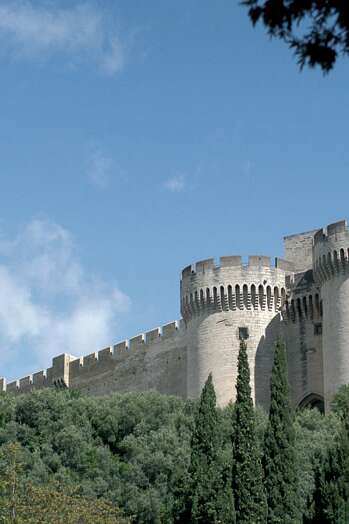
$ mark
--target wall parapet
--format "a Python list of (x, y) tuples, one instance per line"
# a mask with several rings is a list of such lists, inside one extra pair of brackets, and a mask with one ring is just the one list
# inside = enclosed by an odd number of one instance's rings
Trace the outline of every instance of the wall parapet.
[(325, 227), (318, 230), (314, 237), (314, 245), (320, 242), (326, 241), (330, 237), (348, 232), (347, 222), (346, 220), (343, 220), (330, 224)]
[(185, 322), (192, 317), (217, 311), (256, 310), (270, 310), (279, 311), (286, 298), (286, 279), (294, 274), (294, 266), (291, 262), (277, 257), (272, 264), (271, 257), (261, 256), (250, 256), (245, 264), (241, 256), (220, 257), (219, 265), (215, 265), (214, 258), (199, 261), (183, 270), (181, 282), (181, 313)]
[(99, 370), (105, 369), (114, 362), (121, 361), (129, 356), (133, 352), (145, 350), (164, 339), (167, 339), (181, 333), (184, 328), (184, 324), (182, 319), (180, 319), (136, 336), (128, 340), (125, 340), (96, 352), (80, 357), (64, 354), (54, 357), (50, 368), (26, 376), (8, 383), (5, 378), (0, 378), (0, 391), (19, 394), (28, 392), (35, 389), (40, 389), (48, 387), (65, 388), (70, 386), (71, 379), (94, 370), (98, 374)]
[(295, 268), (293, 263), (278, 257), (273, 259), (268, 256), (260, 256), (250, 255), (247, 262), (244, 261), (242, 256), (223, 256), (219, 258), (219, 262), (217, 265), (214, 258), (205, 259), (194, 263), (184, 268), (182, 272), (182, 280), (196, 274), (200, 274), (210, 272), (216, 272), (220, 270), (229, 268), (233, 270), (241, 271), (250, 269), (254, 270), (259, 269), (279, 269), (284, 271), (293, 272)]
[(319, 230), (314, 238), (313, 261), (315, 280), (320, 284), (338, 275), (342, 274), (349, 273), (349, 233), (346, 220), (343, 220), (329, 225), (325, 228)]

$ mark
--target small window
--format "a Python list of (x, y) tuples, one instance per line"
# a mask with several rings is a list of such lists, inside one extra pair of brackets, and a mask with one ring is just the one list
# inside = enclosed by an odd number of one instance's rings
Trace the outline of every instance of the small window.
[(314, 335), (317, 336), (322, 335), (322, 323), (315, 323), (314, 326)]
[(238, 330), (239, 340), (247, 340), (249, 337), (249, 331), (248, 327), (239, 327)]

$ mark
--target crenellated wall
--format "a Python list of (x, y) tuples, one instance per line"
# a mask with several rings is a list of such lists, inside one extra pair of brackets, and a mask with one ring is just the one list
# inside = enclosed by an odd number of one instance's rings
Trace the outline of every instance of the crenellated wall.
[(214, 259), (207, 259), (186, 267), (181, 274), (180, 291), (180, 304), (183, 320), (168, 324), (88, 355), (80, 357), (64, 354), (54, 357), (51, 367), (7, 384), (5, 379), (0, 379), (0, 391), (20, 393), (47, 387), (74, 388), (93, 395), (102, 395), (117, 392), (154, 390), (183, 397), (198, 397), (208, 376), (212, 371), (219, 405), (224, 405), (235, 398), (238, 350), (241, 338), (246, 339), (251, 375), (251, 388), (255, 403), (267, 409), (269, 405), (270, 378), (276, 340), (280, 338), (285, 340), (287, 353), (291, 394), (294, 406), (321, 403), (325, 397), (327, 409), (339, 385), (349, 382), (349, 234), (345, 220), (321, 229), (284, 237), (285, 260), (278, 258), (273, 262), (266, 256), (250, 256), (245, 264), (240, 256), (222, 256), (216, 266)]
[(122, 342), (98, 352), (71, 362), (69, 383), (70, 387), (75, 388), (91, 394), (101, 395), (116, 391), (139, 391), (156, 390), (163, 393), (186, 397), (186, 349), (185, 330), (183, 325), (180, 321), (171, 323)]
[(1, 385), (2, 391), (21, 393), (50, 386), (75, 388), (89, 394), (102, 395), (112, 392), (139, 391), (156, 390), (165, 394), (171, 394), (186, 397), (186, 362), (185, 329), (181, 320), (166, 325), (86, 356), (77, 358), (70, 355), (64, 354), (54, 358), (51, 368), (17, 380), (6, 385), (5, 379), (1, 379)]
[(0, 379), (0, 387), (2, 391), (26, 393), (34, 389), (40, 389), (53, 386), (58, 387), (69, 387), (69, 368), (70, 364), (76, 357), (67, 354), (63, 354), (53, 358), (52, 363), (52, 367), (32, 374), (9, 383), (8, 384), (4, 378)]

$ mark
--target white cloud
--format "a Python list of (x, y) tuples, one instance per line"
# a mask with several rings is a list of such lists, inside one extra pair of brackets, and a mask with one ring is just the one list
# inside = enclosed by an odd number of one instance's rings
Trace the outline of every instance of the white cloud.
[(62, 55), (67, 59), (69, 64), (76, 64), (85, 61), (93, 61), (101, 71), (112, 76), (123, 68), (125, 61), (125, 50), (115, 30), (110, 28), (110, 22), (105, 14), (86, 2), (67, 8), (58, 7), (53, 3), (42, 5), (37, 2), (21, 0), (0, 1), (0, 36), (1, 48), (17, 58), (45, 61), (57, 55)]
[(115, 36), (110, 39), (108, 52), (105, 53), (101, 56), (100, 65), (101, 68), (106, 74), (113, 75), (118, 72), (123, 68), (125, 58), (124, 51), (118, 38)]
[(185, 186), (185, 179), (183, 175), (177, 175), (165, 181), (165, 188), (172, 192), (180, 192), (184, 190)]
[(7, 339), (7, 344), (17, 343), (23, 337), (27, 335), (34, 337), (38, 335), (43, 325), (46, 314), (37, 306), (33, 305), (30, 289), (18, 282), (5, 266), (0, 266), (0, 287), (1, 291), (0, 308), (0, 329), (1, 337)]
[(88, 163), (88, 167), (87, 171), (88, 177), (91, 183), (97, 187), (101, 189), (105, 189), (108, 185), (111, 173), (113, 166), (113, 162), (111, 158), (106, 154), (103, 151), (98, 145), (92, 149)]
[(64, 352), (76, 355), (86, 354), (111, 344), (115, 339), (119, 314), (128, 310), (130, 300), (116, 285), (108, 284), (94, 275), (87, 274), (78, 258), (75, 243), (70, 233), (59, 225), (47, 221), (35, 220), (29, 224), (12, 240), (1, 240), (0, 245), (0, 338), (2, 366), (14, 356), (30, 355), (35, 372), (35, 366), (48, 366), (50, 357)]

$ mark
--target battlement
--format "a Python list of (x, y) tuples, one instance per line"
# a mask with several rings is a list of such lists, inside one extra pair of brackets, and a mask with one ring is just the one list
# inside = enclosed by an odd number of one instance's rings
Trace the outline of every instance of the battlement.
[(314, 236), (314, 247), (319, 243), (328, 241), (331, 237), (339, 235), (340, 236), (344, 236), (349, 238), (349, 234), (346, 220), (342, 220), (328, 225), (326, 227), (319, 230), (317, 232)]
[(313, 260), (314, 270), (314, 275), (317, 282), (321, 283), (331, 278), (336, 275), (349, 271), (349, 233), (346, 220), (341, 221), (331, 224), (317, 232), (314, 238)]
[(294, 265), (286, 260), (277, 258), (272, 262), (270, 257), (262, 256), (250, 256), (246, 265), (241, 256), (226, 256), (220, 258), (220, 262), (217, 266), (213, 258), (201, 261), (184, 269), (182, 273), (181, 288), (181, 311), (183, 318), (187, 321), (190, 317), (204, 313), (217, 311), (247, 309), (266, 309), (278, 311), (286, 296), (286, 277), (293, 274)]
[(126, 358), (133, 352), (148, 348), (161, 341), (177, 335), (184, 327), (182, 319), (164, 325), (155, 329), (145, 332), (134, 337), (120, 342), (96, 352), (80, 357), (64, 354), (54, 357), (50, 368), (35, 373), (8, 383), (5, 378), (0, 378), (0, 390), (4, 392), (13, 393), (26, 393), (35, 389), (40, 389), (48, 387), (56, 387), (60, 388), (70, 387), (72, 379), (76, 378), (92, 372), (97, 375), (107, 369), (115, 363), (123, 361)]
[(295, 268), (292, 262), (287, 261), (277, 257), (273, 259), (267, 256), (257, 256), (253, 255), (248, 257), (248, 262), (245, 263), (242, 256), (223, 256), (219, 258), (219, 264), (215, 264), (215, 259), (211, 258), (199, 261), (186, 267), (182, 272), (182, 280), (190, 276), (210, 272), (215, 272), (226, 269), (241, 271), (261, 269), (279, 269), (288, 272), (293, 272)]

